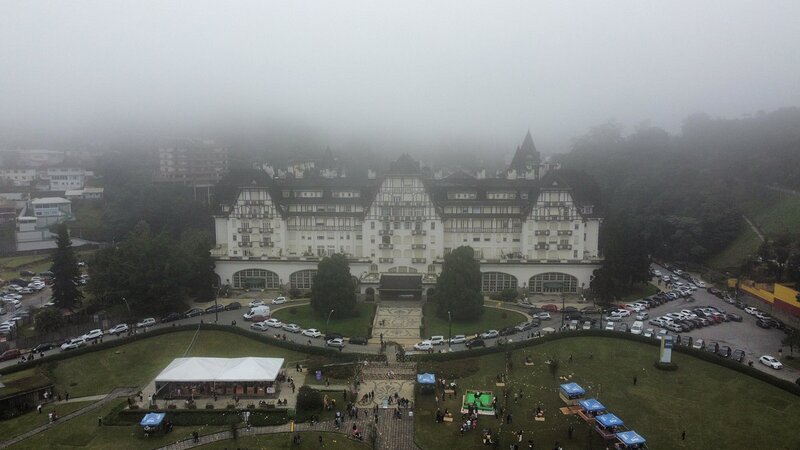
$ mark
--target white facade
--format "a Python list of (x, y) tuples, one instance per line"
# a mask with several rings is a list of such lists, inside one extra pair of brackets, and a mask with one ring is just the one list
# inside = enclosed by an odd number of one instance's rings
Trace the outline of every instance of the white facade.
[(444, 256), (459, 246), (471, 246), (481, 263), (486, 293), (509, 288), (524, 289), (532, 294), (561, 292), (578, 293), (589, 285), (591, 275), (602, 259), (597, 248), (601, 218), (597, 215), (596, 192), (583, 192), (567, 183), (584, 175), (555, 170), (540, 179), (488, 179), (466, 178), (434, 180), (425, 176), (406, 159), (382, 177), (366, 180), (328, 179), (276, 180), (269, 186), (248, 186), (241, 189), (234, 203), (215, 219), (217, 247), (212, 251), (220, 281), (237, 289), (250, 288), (269, 289), (283, 286), (308, 289), (320, 258), (337, 253), (349, 256), (352, 275), (362, 280), (376, 279), (376, 274), (409, 273), (425, 274), (427, 280), (441, 271)]

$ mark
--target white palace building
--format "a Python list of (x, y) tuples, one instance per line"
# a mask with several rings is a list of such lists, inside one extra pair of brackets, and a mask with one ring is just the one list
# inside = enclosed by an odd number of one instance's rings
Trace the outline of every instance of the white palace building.
[(589, 285), (591, 275), (601, 262), (598, 246), (600, 224), (599, 191), (593, 180), (583, 173), (566, 170), (542, 162), (529, 133), (516, 152), (510, 167), (493, 178), (458, 171), (446, 177), (421, 169), (419, 163), (404, 155), (381, 175), (371, 171), (365, 178), (346, 177), (329, 168), (319, 167), (316, 176), (275, 175), (267, 185), (241, 186), (233, 203), (225, 205), (215, 218), (216, 246), (213, 250), (219, 282), (237, 289), (311, 288), (318, 262), (324, 256), (342, 252), (349, 258), (351, 271), (360, 293), (385, 298), (408, 297), (418, 298), (431, 293), (446, 254), (460, 246), (472, 246), (483, 273), (483, 291), (489, 293), (513, 287), (530, 294), (578, 294)]

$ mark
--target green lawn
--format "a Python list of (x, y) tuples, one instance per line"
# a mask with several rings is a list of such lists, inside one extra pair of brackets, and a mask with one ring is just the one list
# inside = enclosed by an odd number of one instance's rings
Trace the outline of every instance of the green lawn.
[[(327, 328), (331, 332), (337, 332), (345, 336), (368, 336), (369, 329), (372, 325), (375, 313), (376, 305), (372, 303), (358, 303), (355, 308), (359, 316), (343, 319), (331, 318)], [(327, 317), (315, 314), (310, 305), (292, 306), (275, 311), (272, 316), (277, 318), (286, 323), (295, 323), (304, 329), (311, 328), (317, 329), (324, 333), (326, 329), (326, 321)]]
[(0, 421), (0, 436), (7, 438), (13, 437), (19, 435), (48, 423), (48, 413), (54, 410), (62, 417), (91, 404), (93, 402), (70, 402), (72, 403), (50, 404), (44, 406), (41, 414), (35, 410), (9, 420)]
[(738, 268), (748, 255), (755, 255), (761, 242), (758, 236), (749, 225), (745, 224), (744, 228), (737, 238), (722, 251), (707, 260), (707, 264), (711, 267), (718, 270), (724, 270), (732, 268)]
[(329, 433), (323, 433), (305, 432), (301, 434), (301, 445), (292, 445), (292, 433), (283, 433), (264, 435), (249, 437), (242, 437), (235, 441), (231, 440), (217, 442), (199, 447), (201, 450), (224, 450), (237, 448), (254, 449), (252, 448), (265, 449), (320, 449), (318, 441), (319, 436), (323, 436), (323, 444), (325, 449), (333, 450), (364, 449), (370, 448), (366, 443), (362, 443), (346, 438), (343, 434)]
[[(513, 352), (513, 365), (507, 385), (513, 425), (503, 425), (497, 419), (481, 416), (477, 430), (460, 435), (457, 422), (438, 424), (433, 420), (436, 407), (432, 396), (416, 395), (416, 440), (422, 449), (456, 448), (461, 449), (482, 449), (480, 429), (489, 428), (500, 432), (500, 448), (508, 448), (516, 431), (524, 430), (524, 443), (532, 437), (536, 448), (549, 448), (558, 440), (565, 449), (604, 448), (599, 438), (588, 425), (575, 416), (563, 416), (557, 409), (563, 405), (557, 394), (559, 380), (552, 377), (544, 360), (554, 357), (560, 361), (558, 375), (569, 375), (586, 390), (590, 397), (597, 397), (610, 410), (647, 439), (650, 449), (800, 449), (800, 436), (795, 432), (800, 424), (800, 402), (797, 397), (770, 385), (730, 370), (683, 354), (673, 353), (673, 360), (680, 368), (674, 372), (658, 371), (652, 367), (657, 355), (657, 347), (623, 340), (593, 337), (564, 339)], [(495, 376), (503, 370), (505, 354), (499, 353), (468, 360), (460, 365), (466, 369), (477, 367), (477, 373), (457, 379), (460, 389), (490, 390), (502, 396), (502, 388), (495, 387)], [(532, 412), (539, 404), (545, 410), (546, 422), (532, 421)], [(442, 406), (456, 411), (460, 402), (459, 398), (446, 400)], [(440, 370), (451, 370), (459, 366), (458, 361), (442, 362)], [(574, 440), (567, 440), (567, 429), (571, 425), (575, 428)], [(514, 404), (513, 393), (523, 392), (523, 399)], [(534, 361), (534, 366), (524, 366), (526, 355)], [(681, 440), (682, 430), (686, 430), (686, 441)], [(634, 375), (638, 382), (635, 387), (632, 382)], [(422, 370), (437, 369), (425, 366)]]
[(658, 287), (652, 284), (648, 283), (639, 283), (641, 284), (634, 285), (631, 290), (620, 298), (620, 302), (625, 303), (639, 300), (645, 297), (651, 296), (658, 293), (659, 291)]
[(190, 437), (193, 431), (197, 431), (202, 435), (225, 430), (230, 428), (224, 426), (174, 427), (173, 432), (165, 435), (155, 435), (144, 439), (141, 433), (141, 427), (137, 425), (117, 426), (98, 426), (98, 417), (104, 417), (120, 404), (113, 402), (96, 410), (66, 422), (8, 448), (13, 449), (44, 449), (63, 450), (79, 448), (93, 450), (104, 450), (108, 449), (123, 450), (150, 449), (166, 445), (182, 439)]
[[(104, 394), (119, 386), (144, 386), (175, 358), (184, 355), (195, 333), (191, 331), (166, 334), (138, 341), (122, 346), (78, 356), (54, 363), (52, 374), (57, 390), (63, 393), (67, 390), (73, 398), (91, 395)], [(258, 341), (235, 334), (219, 331), (203, 331), (198, 334), (195, 342), (187, 356), (236, 357), (253, 356), (285, 358), (288, 366), (293, 366), (296, 361), (304, 359), (305, 355), (278, 347), (270, 346)]]
[[(526, 317), (523, 314), (512, 311), (489, 307), (486, 307), (483, 314), (479, 320), (471, 322), (452, 322), (452, 335), (460, 334), (471, 335), (492, 329), (499, 330), (504, 327), (509, 326), (514, 326), (526, 321)], [(425, 328), (424, 336), (432, 336), (439, 335), (448, 336), (449, 330), (449, 326), (447, 318), (442, 319), (436, 316), (434, 302), (427, 302), (423, 309), (423, 320)]]

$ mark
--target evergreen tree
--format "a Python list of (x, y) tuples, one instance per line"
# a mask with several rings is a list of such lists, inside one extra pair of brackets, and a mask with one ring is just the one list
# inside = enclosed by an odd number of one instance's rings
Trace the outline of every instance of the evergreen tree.
[(81, 304), (83, 298), (83, 294), (78, 288), (80, 277), (80, 272), (77, 260), (73, 250), (68, 230), (65, 224), (61, 224), (56, 227), (57, 237), (57, 249), (54, 255), (53, 263), (50, 270), (54, 275), (54, 283), (52, 289), (52, 299), (59, 308), (73, 309)]
[(344, 254), (334, 254), (333, 256), (323, 258), (318, 265), (317, 273), (314, 278), (311, 293), (311, 307), (318, 315), (327, 315), (332, 309), (334, 317), (347, 317), (352, 316), (356, 303), (355, 287), (350, 272), (349, 264)]
[(436, 312), (438, 317), (446, 319), (449, 311), (453, 320), (464, 321), (470, 321), (477, 320), (484, 312), (484, 300), (481, 291), (481, 275), (479, 262), (474, 258), (474, 250), (468, 246), (462, 246), (453, 251), (445, 257), (442, 274), (438, 278), (435, 290)]

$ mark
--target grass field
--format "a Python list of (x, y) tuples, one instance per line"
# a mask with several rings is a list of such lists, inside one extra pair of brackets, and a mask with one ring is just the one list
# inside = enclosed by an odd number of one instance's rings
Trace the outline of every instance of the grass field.
[(236, 448), (251, 449), (317, 449), (322, 448), (319, 444), (318, 438), (322, 435), (324, 448), (330, 450), (365, 449), (370, 448), (366, 443), (362, 443), (346, 438), (343, 434), (305, 432), (301, 434), (301, 445), (292, 445), (292, 434), (288, 433), (283, 433), (264, 435), (249, 437), (242, 437), (235, 441), (231, 440), (217, 442), (199, 447), (201, 450), (224, 450)]
[(27, 413), (9, 420), (0, 421), (0, 436), (7, 437), (11, 437), (19, 435), (48, 423), (48, 413), (54, 410), (62, 417), (91, 404), (93, 402), (70, 402), (72, 403), (50, 404), (42, 408), (42, 414), (35, 411)]
[[(609, 338), (570, 338), (540, 345), (527, 350), (518, 350), (512, 353), (512, 368), (507, 386), (513, 425), (503, 425), (499, 419), (480, 417), (478, 429), (460, 436), (458, 417), (454, 423), (437, 424), (433, 419), (436, 408), (432, 395), (417, 395), (416, 441), (424, 450), (444, 448), (482, 449), (480, 429), (490, 428), (500, 435), (500, 448), (508, 448), (518, 430), (524, 430), (524, 443), (533, 438), (536, 448), (551, 448), (556, 440), (566, 449), (601, 448), (605, 446), (590, 426), (575, 416), (563, 416), (557, 409), (563, 405), (556, 392), (561, 381), (553, 378), (544, 361), (550, 357), (560, 360), (558, 375), (568, 375), (585, 389), (590, 397), (596, 397), (610, 410), (647, 439), (649, 447), (655, 449), (800, 449), (800, 436), (795, 432), (800, 423), (800, 402), (797, 397), (765, 383), (710, 363), (681, 354), (672, 354), (680, 369), (671, 373), (653, 369), (653, 362), (657, 357), (657, 347)], [(502, 398), (502, 388), (495, 386), (495, 376), (503, 370), (506, 355), (499, 353), (469, 360), (461, 365), (465, 370), (477, 367), (477, 372), (457, 379), (460, 389), (492, 390)], [(534, 422), (531, 415), (538, 405), (545, 411), (546, 422)], [(458, 398), (444, 400), (443, 406), (454, 412), (462, 400)], [(458, 361), (443, 362), (441, 371), (459, 367)], [(567, 430), (571, 423), (575, 431), (573, 440), (567, 439)], [(522, 399), (515, 403), (512, 394), (522, 391)], [(535, 362), (534, 366), (523, 365), (527, 355)], [(686, 441), (681, 440), (682, 430), (686, 430)], [(633, 385), (633, 377), (637, 377), (637, 386)]]
[[(8, 281), (19, 276), (20, 270), (28, 270), (37, 273), (49, 270), (51, 266), (51, 255), (47, 254), (39, 254), (35, 255), (31, 255), (9, 256), (0, 258), (0, 278)], [(95, 250), (76, 251), (76, 256), (79, 261), (87, 259)]]
[[(483, 314), (479, 320), (471, 322), (452, 322), (452, 335), (462, 334), (469, 335), (478, 333), (493, 329), (499, 330), (504, 327), (509, 326), (514, 326), (526, 321), (526, 317), (522, 314), (513, 311), (503, 310), (496, 308), (486, 307)], [(442, 319), (436, 316), (435, 311), (436, 305), (432, 302), (427, 302), (423, 309), (424, 323), (425, 331), (424, 336), (429, 336), (442, 335), (447, 337), (449, 332), (449, 326), (447, 318)]]
[(758, 236), (749, 225), (745, 224), (744, 229), (739, 235), (726, 249), (707, 260), (707, 265), (718, 270), (724, 270), (732, 268), (738, 268), (748, 255), (752, 255), (756, 253), (761, 242)]
[[(372, 303), (358, 303), (356, 306), (358, 313), (357, 317), (342, 319), (331, 318), (327, 328), (331, 332), (337, 332), (345, 336), (368, 336), (369, 329), (372, 325), (375, 313), (376, 305)], [(316, 315), (312, 310), (310, 305), (300, 305), (287, 307), (274, 312), (273, 316), (285, 323), (295, 323), (304, 329), (313, 328), (317, 329), (324, 333), (326, 328), (326, 321), (327, 317)]]
[[(122, 346), (78, 356), (53, 363), (51, 375), (59, 392), (68, 392), (74, 398), (91, 395), (104, 394), (119, 386), (143, 386), (150, 381), (175, 358), (183, 356), (192, 340), (194, 331), (172, 333), (138, 341)], [(264, 357), (285, 357), (287, 366), (293, 366), (295, 361), (304, 359), (305, 355), (277, 347), (270, 346), (258, 341), (235, 334), (217, 331), (202, 331), (186, 356), (235, 357), (253, 356)]]
[(59, 425), (47, 431), (34, 436), (8, 448), (13, 449), (36, 449), (64, 450), (77, 448), (91, 450), (103, 450), (110, 449), (119, 450), (150, 449), (166, 445), (182, 439), (190, 437), (193, 431), (197, 431), (201, 434), (207, 434), (228, 429), (224, 426), (204, 427), (174, 427), (173, 432), (165, 435), (160, 434), (145, 438), (141, 435), (141, 427), (136, 425), (116, 426), (98, 426), (98, 417), (104, 417), (120, 404), (112, 402), (91, 413), (86, 414)]

